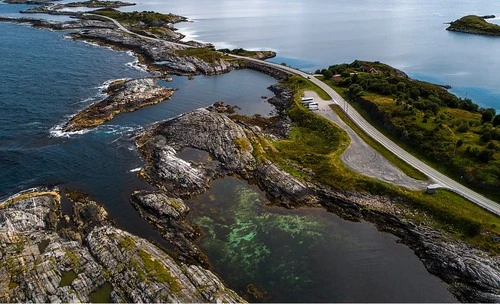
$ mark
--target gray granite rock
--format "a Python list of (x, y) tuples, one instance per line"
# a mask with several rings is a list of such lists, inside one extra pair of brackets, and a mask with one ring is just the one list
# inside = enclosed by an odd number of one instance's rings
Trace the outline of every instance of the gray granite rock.
[[(72, 227), (66, 225), (60, 230), (53, 225), (54, 213), (59, 221), (64, 221), (60, 209), (59, 193), (55, 191), (32, 191), (10, 199), (0, 204), (0, 302), (79, 302), (102, 301), (137, 302), (243, 302), (239, 296), (225, 287), (221, 281), (211, 272), (201, 267), (180, 263), (152, 243), (112, 226), (106, 219), (107, 214), (101, 206), (80, 194), (67, 194), (68, 198), (74, 201), (74, 214), (71, 219)], [(169, 211), (165, 209), (167, 205), (153, 204), (157, 210), (166, 210), (165, 215), (182, 216), (188, 211), (181, 201), (177, 201)], [(62, 237), (58, 232), (71, 229), (81, 236), (82, 242)], [(95, 292), (107, 285), (112, 288), (97, 298)]]

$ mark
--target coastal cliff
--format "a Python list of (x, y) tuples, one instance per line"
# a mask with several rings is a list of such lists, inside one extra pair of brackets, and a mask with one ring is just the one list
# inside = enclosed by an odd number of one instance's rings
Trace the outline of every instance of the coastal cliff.
[(214, 274), (200, 266), (178, 262), (152, 243), (115, 227), (107, 220), (107, 213), (103, 208), (80, 193), (66, 192), (67, 198), (71, 200), (73, 205), (73, 212), (71, 216), (61, 214), (60, 192), (53, 190), (37, 190), (22, 193), (0, 204), (0, 302), (243, 302), (241, 298), (232, 291), (226, 288)]

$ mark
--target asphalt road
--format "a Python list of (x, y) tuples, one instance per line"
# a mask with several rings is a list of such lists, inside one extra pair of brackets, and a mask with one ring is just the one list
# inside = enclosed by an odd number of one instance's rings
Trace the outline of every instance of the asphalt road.
[[(500, 215), (500, 205), (497, 203), (483, 196), (439, 172), (418, 159), (400, 147), (385, 136), (370, 124), (335, 91), (325, 83), (311, 75), (302, 71), (283, 65), (236, 55), (230, 55), (230, 56), (251, 61), (298, 75), (308, 79), (327, 93), (335, 103), (342, 107), (348, 116), (366, 133), (386, 148), (408, 164), (425, 174), (440, 187), (455, 192), (479, 206), (497, 215)], [(122, 30), (130, 34), (136, 35), (145, 39), (159, 41), (167, 42), (167, 41), (145, 36), (132, 32), (127, 29), (114, 19), (99, 15), (85, 14), (102, 17), (111, 21), (115, 24)], [(186, 45), (178, 43), (168, 42), (179, 46), (186, 47)]]
[(292, 73), (303, 77), (309, 80), (322, 89), (331, 97), (334, 103), (338, 104), (355, 123), (366, 133), (386, 148), (408, 164), (425, 174), (436, 184), (440, 187), (447, 189), (460, 195), (481, 207), (497, 215), (500, 215), (500, 205), (450, 178), (434, 169), (404, 150), (381, 133), (369, 123), (336, 92), (326, 84), (312, 75), (293, 68), (274, 63), (234, 55), (231, 56), (252, 61)]

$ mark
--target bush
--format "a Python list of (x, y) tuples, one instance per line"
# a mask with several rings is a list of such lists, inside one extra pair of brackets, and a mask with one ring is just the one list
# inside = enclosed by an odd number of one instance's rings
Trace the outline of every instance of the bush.
[(322, 73), (325, 80), (327, 80), (331, 79), (333, 76), (333, 72), (330, 70), (326, 70)]
[(473, 237), (478, 235), (480, 234), (482, 229), (481, 224), (480, 224), (476, 222), (471, 222), (467, 224), (466, 224), (464, 228), (465, 228), (464, 230), (465, 234), (469, 237)]
[(495, 127), (500, 125), (500, 114), (499, 114), (495, 116), (493, 120), (493, 126), (495, 126)]
[(487, 150), (483, 150), (480, 152), (479, 153), (477, 157), (480, 161), (484, 163), (488, 163), (489, 161), (493, 159), (493, 157), (494, 151), (485, 149)]
[(484, 132), (486, 133), (482, 134), (480, 138), (481, 140), (482, 141), (486, 143), (490, 141), (492, 138), (492, 134), (489, 132)]
[(353, 84), (349, 86), (349, 95), (356, 97), (362, 96), (364, 94), (363, 89), (360, 85), (356, 84)]
[(482, 110), (482, 113), (481, 122), (484, 123), (482, 124), (491, 122), (495, 116), (495, 109), (491, 108), (486, 109)]

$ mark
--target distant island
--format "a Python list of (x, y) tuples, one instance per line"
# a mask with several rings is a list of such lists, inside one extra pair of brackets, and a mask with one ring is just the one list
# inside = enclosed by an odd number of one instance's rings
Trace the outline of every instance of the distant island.
[(450, 23), (450, 26), (445, 30), (472, 34), (494, 36), (500, 36), (500, 25), (493, 24), (486, 21), (486, 19), (496, 18), (494, 15), (480, 16), (473, 15), (469, 15), (461, 18)]

